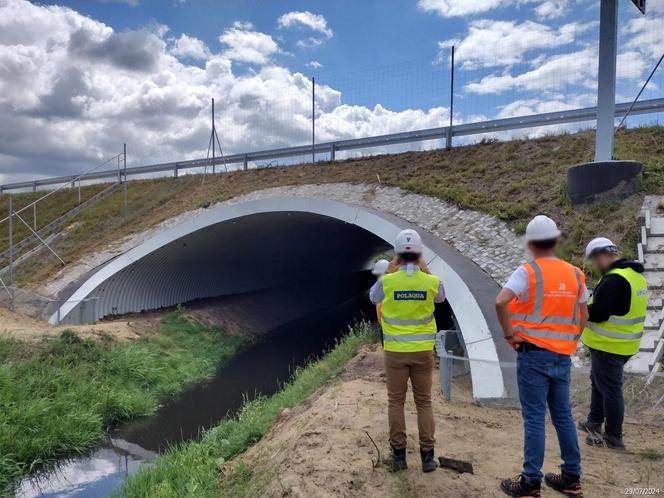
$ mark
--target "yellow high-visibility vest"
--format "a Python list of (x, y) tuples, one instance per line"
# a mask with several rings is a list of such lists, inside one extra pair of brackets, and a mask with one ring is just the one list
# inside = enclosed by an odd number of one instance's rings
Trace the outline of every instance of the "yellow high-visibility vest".
[(431, 275), (418, 270), (409, 275), (404, 269), (397, 272), (383, 275), (381, 279), (384, 295), (382, 303), (382, 324), (385, 350), (393, 352), (412, 352), (429, 351), (433, 350), (437, 329), (434, 314), (435, 305), (434, 300), (438, 292), (439, 280), (437, 276)]
[[(643, 334), (648, 302), (647, 289), (647, 282), (644, 276), (630, 268), (620, 268), (608, 271), (606, 275), (615, 274), (620, 275), (627, 280), (631, 289), (631, 305), (627, 314), (620, 316), (610, 316), (608, 320), (600, 323), (588, 322), (582, 336), (582, 341), (587, 347), (606, 352), (623, 355), (633, 355), (639, 351), (640, 341)], [(593, 303), (593, 296), (588, 303)]]

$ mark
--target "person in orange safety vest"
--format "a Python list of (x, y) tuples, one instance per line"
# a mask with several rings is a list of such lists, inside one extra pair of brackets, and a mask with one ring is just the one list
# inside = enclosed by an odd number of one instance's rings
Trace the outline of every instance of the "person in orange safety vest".
[[(542, 477), (548, 486), (570, 496), (582, 496), (580, 480), (581, 470), (579, 446), (570, 401), (570, 384), (571, 356), (576, 350), (578, 341), (588, 317), (588, 293), (583, 272), (578, 268), (554, 256), (562, 235), (553, 220), (543, 215), (538, 215), (528, 225), (526, 231), (527, 246), (534, 260), (521, 266), (513, 273), (496, 299), (497, 314), (507, 342), (518, 351), (517, 368), (517, 380), (524, 424), (524, 455), (522, 472), (514, 478), (501, 481), (501, 489), (510, 496), (539, 498)], [(545, 446), (545, 418), (547, 406), (557, 434), (563, 462), (560, 473), (542, 474)]]

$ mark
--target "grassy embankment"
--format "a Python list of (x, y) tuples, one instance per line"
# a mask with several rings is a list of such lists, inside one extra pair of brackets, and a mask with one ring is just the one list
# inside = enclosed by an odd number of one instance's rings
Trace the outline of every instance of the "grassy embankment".
[[(55, 242), (54, 247), (67, 263), (77, 261), (80, 257), (128, 234), (142, 231), (164, 220), (188, 210), (207, 206), (253, 191), (277, 186), (342, 182), (376, 184), (379, 176), (381, 183), (429, 195), (462, 207), (488, 213), (506, 222), (518, 232), (523, 230), (528, 219), (537, 213), (547, 213), (554, 217), (567, 233), (566, 253), (571, 256), (579, 256), (585, 244), (599, 230), (620, 244), (628, 255), (633, 255), (638, 234), (638, 212), (644, 194), (664, 194), (664, 126), (620, 130), (616, 135), (615, 158), (638, 160), (645, 165), (642, 191), (621, 203), (603, 203), (573, 210), (566, 197), (566, 171), (573, 164), (593, 160), (594, 132), (590, 131), (525, 140), (498, 142), (490, 140), (449, 150), (404, 153), (296, 166), (267, 168), (207, 176), (204, 184), (200, 176), (185, 175), (176, 179), (170, 178), (129, 182), (129, 223), (125, 226), (122, 219), (122, 191), (116, 192), (80, 214), (68, 228), (66, 237)], [(32, 258), (19, 268), (18, 277), (21, 284), (42, 282), (59, 267), (59, 262), (45, 250), (38, 258)], [(32, 194), (20, 194), (15, 197), (17, 205), (24, 205)], [(0, 230), (0, 250), (7, 245)], [(67, 190), (63, 195), (77, 196), (76, 190)], [(0, 203), (0, 217), (6, 210), (6, 203)]]
[(160, 400), (180, 392), (184, 386), (212, 376), (219, 365), (226, 361), (249, 342), (245, 337), (227, 335), (222, 329), (190, 322), (181, 312), (175, 312), (163, 319), (157, 331), (132, 342), (117, 343), (110, 337), (100, 342), (82, 339), (70, 332), (64, 332), (60, 338), (47, 340), (38, 346), (8, 339), (0, 339), (0, 461), (0, 496), (5, 496), (13, 481), (62, 456), (84, 453), (102, 440), (108, 427), (113, 423), (152, 413)]
[(189, 496), (200, 498), (216, 498), (220, 496), (236, 496), (254, 484), (251, 472), (241, 463), (236, 466), (227, 480), (220, 481), (217, 469), (219, 465), (243, 452), (262, 437), (276, 421), (280, 412), (302, 402), (328, 381), (338, 375), (346, 364), (358, 351), (361, 346), (375, 340), (375, 333), (369, 324), (356, 325), (324, 358), (296, 371), (291, 381), (282, 390), (270, 397), (259, 398), (247, 403), (236, 417), (227, 419), (207, 432), (201, 441), (186, 443), (172, 449), (149, 466), (142, 467), (117, 494), (127, 498), (178, 498)]

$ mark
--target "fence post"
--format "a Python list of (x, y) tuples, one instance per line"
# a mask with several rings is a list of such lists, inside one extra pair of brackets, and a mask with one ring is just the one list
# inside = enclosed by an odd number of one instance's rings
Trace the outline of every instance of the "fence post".
[(36, 232), (37, 230), (37, 205), (36, 201), (33, 205), (33, 227)]
[(124, 222), (127, 223), (128, 219), (128, 192), (127, 177), (126, 173), (127, 169), (127, 147), (125, 142), (123, 145), (123, 177), (124, 182), (123, 189), (123, 214)]
[(312, 77), (312, 164), (316, 163), (315, 162), (315, 79), (316, 78)]
[(215, 145), (216, 147), (215, 140), (215, 102), (213, 97), (212, 99), (212, 112), (211, 116), (212, 122), (212, 134), (211, 138), (212, 146), (212, 173), (215, 174), (216, 172), (216, 150)]
[(80, 206), (81, 202), (81, 180), (79, 177), (78, 184), (78, 203)]
[(451, 48), (451, 62), (450, 85), (450, 98), (449, 121), (449, 125), (447, 134), (446, 139), (446, 148), (449, 149), (452, 147), (452, 136), (453, 118), (454, 96), (454, 79), (455, 53), (455, 49), (454, 44)]
[(10, 300), (10, 309), (14, 312), (15, 306), (15, 292), (13, 282), (13, 259), (14, 255), (13, 238), (13, 197), (10, 193), (8, 203), (8, 212), (9, 216), (8, 221), (9, 254), (9, 272)]

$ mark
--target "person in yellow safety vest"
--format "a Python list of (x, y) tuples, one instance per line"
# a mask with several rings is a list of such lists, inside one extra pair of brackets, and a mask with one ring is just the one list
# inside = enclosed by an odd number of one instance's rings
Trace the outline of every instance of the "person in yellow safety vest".
[[(381, 276), (385, 274), (389, 267), (390, 262), (385, 259), (380, 259), (374, 263), (374, 267), (372, 270), (372, 274), (379, 280)], [(376, 308), (377, 323), (381, 326), (382, 322), (382, 303), (375, 304)], [(381, 342), (382, 340), (382, 334), (381, 336)]]
[[(622, 426), (624, 417), (623, 384), (623, 367), (630, 357), (639, 351), (641, 338), (643, 334), (648, 302), (647, 283), (643, 275), (644, 268), (641, 263), (620, 258), (617, 246), (607, 238), (601, 237), (591, 240), (586, 249), (586, 256), (602, 274), (601, 278), (589, 302), (589, 321), (582, 335), (582, 342), (591, 352), (591, 380), (592, 390), (590, 411), (585, 421), (579, 421), (578, 428), (587, 433), (586, 442), (591, 445), (604, 446), (614, 449), (624, 449)], [(603, 434), (601, 424), (605, 425)]]
[(444, 287), (439, 278), (431, 274), (422, 257), (423, 246), (419, 233), (407, 228), (398, 234), (395, 246), (395, 256), (386, 274), (379, 279), (370, 290), (370, 299), (375, 305), (382, 304), (382, 324), (384, 343), (384, 358), (388, 399), (388, 419), (391, 454), (383, 461), (394, 471), (407, 469), (406, 452), (406, 431), (404, 406), (410, 379), (417, 412), (420, 452), (423, 472), (433, 472), (437, 466), (434, 456), (435, 434), (435, 425), (431, 398), (432, 378), (434, 367), (433, 351), (437, 329), (434, 316), (435, 304), (445, 301)]
[[(522, 472), (514, 478), (504, 479), (500, 485), (503, 492), (512, 497), (540, 498), (542, 477), (548, 486), (569, 496), (581, 497), (581, 457), (575, 425), (571, 410), (570, 395), (571, 355), (576, 352), (578, 339), (586, 323), (588, 294), (583, 273), (580, 269), (556, 257), (556, 250), (560, 242), (561, 233), (552, 219), (539, 214), (529, 222), (526, 229), (527, 247), (533, 257), (532, 261), (520, 266), (510, 277), (496, 298), (496, 310), (506, 341), (518, 351), (516, 374), (524, 428), (524, 452)], [(547, 407), (557, 435), (562, 460), (561, 473), (542, 474), (546, 444), (545, 421)]]

